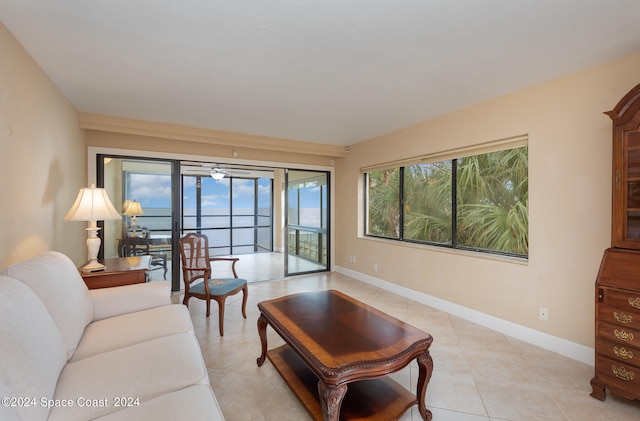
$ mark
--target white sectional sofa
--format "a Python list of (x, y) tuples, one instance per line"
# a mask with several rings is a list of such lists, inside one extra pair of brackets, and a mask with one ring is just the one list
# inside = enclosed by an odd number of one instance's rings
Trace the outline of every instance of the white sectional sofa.
[(47, 252), (37, 257), (11, 265), (0, 273), (0, 420), (179, 420), (224, 420), (223, 416), (209, 383), (206, 367), (185, 305), (171, 305), (169, 282), (156, 282), (93, 290), (88, 290), (76, 268), (69, 258), (57, 252)]

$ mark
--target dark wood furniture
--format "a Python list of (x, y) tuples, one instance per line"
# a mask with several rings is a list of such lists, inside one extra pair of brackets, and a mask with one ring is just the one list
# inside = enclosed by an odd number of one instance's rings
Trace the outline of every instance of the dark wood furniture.
[[(424, 420), (431, 420), (432, 414), (425, 406), (425, 394), (434, 364), (428, 350), (433, 340), (430, 335), (338, 291), (331, 290), (291, 295), (259, 303), (258, 331), (263, 352), (257, 361), (259, 367), (268, 358), (314, 419), (319, 420), (395, 420), (416, 403)], [(413, 360), (417, 360), (419, 371), (416, 396), (386, 376), (405, 367)], [(266, 329), (269, 324), (287, 344), (267, 352)]]
[(619, 248), (640, 250), (640, 83), (623, 97), (613, 110), (605, 113), (613, 120), (613, 195), (612, 218), (612, 248)]
[[(210, 304), (212, 299), (218, 303), (219, 315), (219, 328), (220, 336), (224, 336), (224, 323), (225, 301), (228, 296), (243, 292), (243, 298), (241, 310), (244, 318), (246, 318), (246, 306), (248, 295), (247, 280), (238, 278), (235, 266), (239, 258), (209, 257), (208, 236), (195, 233), (190, 233), (179, 239), (179, 245), (182, 263), (183, 279), (185, 288), (183, 303), (186, 307), (191, 297), (206, 300), (206, 317), (210, 317)], [(211, 261), (230, 261), (234, 278), (212, 278)]]
[(591, 396), (601, 400), (606, 399), (605, 388), (609, 388), (610, 392), (631, 399), (640, 399), (640, 291), (638, 287), (640, 279), (640, 256), (637, 251), (611, 248), (606, 251), (600, 268), (596, 290), (596, 360), (595, 377), (590, 381), (593, 389)]
[(133, 257), (115, 258), (101, 259), (98, 261), (106, 266), (104, 270), (86, 273), (80, 272), (88, 288), (92, 289), (112, 287), (146, 282), (151, 260), (151, 256), (137, 256)]
[(613, 110), (605, 113), (611, 117), (613, 125), (612, 247), (605, 251), (598, 274), (595, 291), (595, 376), (591, 381), (593, 397), (602, 400), (606, 398), (606, 388), (612, 393), (631, 399), (640, 399), (640, 83), (623, 97)]
[(127, 235), (122, 240), (123, 256), (135, 256), (146, 255), (151, 256), (150, 266), (150, 270), (163, 269), (164, 273), (164, 280), (166, 277), (168, 268), (167, 265), (167, 253), (160, 251), (153, 251), (151, 247), (151, 235), (149, 229), (146, 227), (140, 227), (140, 230), (134, 235)]

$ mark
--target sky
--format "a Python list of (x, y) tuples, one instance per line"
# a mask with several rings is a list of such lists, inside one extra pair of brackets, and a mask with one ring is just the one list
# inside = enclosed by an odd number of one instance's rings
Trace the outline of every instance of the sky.
[[(171, 177), (167, 174), (130, 173), (130, 200), (138, 200), (143, 208), (170, 208), (171, 202)], [(218, 181), (208, 177), (203, 177), (202, 208), (229, 208), (229, 193), (231, 179), (226, 177)], [(233, 208), (254, 208), (254, 191), (253, 180), (237, 178), (233, 178)], [(183, 177), (184, 208), (196, 208), (196, 177)], [(301, 208), (319, 208), (319, 194), (320, 186), (301, 189)], [(259, 207), (270, 207), (271, 191), (270, 179), (259, 179), (258, 192)]]
[[(142, 208), (170, 208), (171, 202), (171, 176), (161, 174), (140, 174), (132, 173), (131, 178), (130, 199), (140, 201)], [(203, 185), (202, 206), (206, 208), (229, 208), (229, 192), (230, 178), (225, 178), (219, 181), (209, 178), (203, 178)], [(254, 208), (254, 193), (253, 180), (233, 178), (233, 206), (241, 208)], [(196, 207), (196, 200), (195, 177), (184, 177), (184, 208), (192, 208)], [(259, 198), (261, 202), (266, 201), (265, 205), (269, 206), (271, 189), (269, 179), (260, 179), (259, 184)]]

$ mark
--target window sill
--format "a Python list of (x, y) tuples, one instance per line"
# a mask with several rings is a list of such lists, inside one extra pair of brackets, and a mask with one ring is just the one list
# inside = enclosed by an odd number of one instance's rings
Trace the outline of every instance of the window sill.
[(402, 247), (406, 247), (420, 250), (424, 250), (455, 255), (502, 262), (523, 265), (528, 265), (530, 259), (519, 257), (502, 255), (498, 254), (471, 251), (469, 250), (435, 246), (427, 244), (423, 244), (404, 241), (381, 238), (377, 237), (365, 236), (361, 235), (357, 237), (361, 240), (377, 242)]

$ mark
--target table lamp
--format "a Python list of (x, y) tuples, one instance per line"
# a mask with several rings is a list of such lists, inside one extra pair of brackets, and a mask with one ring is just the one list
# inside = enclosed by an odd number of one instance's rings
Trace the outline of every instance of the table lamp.
[(102, 270), (106, 267), (97, 261), (97, 256), (101, 245), (101, 241), (97, 234), (100, 229), (96, 223), (99, 220), (115, 220), (121, 218), (120, 214), (116, 211), (110, 201), (107, 193), (104, 188), (96, 188), (93, 183), (90, 188), (82, 188), (79, 193), (75, 202), (67, 214), (64, 219), (71, 221), (87, 221), (90, 223), (88, 228), (86, 229), (88, 234), (87, 243), (89, 262), (81, 268), (81, 272), (90, 272)]
[(131, 200), (128, 204), (123, 213), (125, 216), (132, 216), (130, 229), (134, 231), (137, 227), (137, 215), (143, 215), (144, 213), (142, 209), (139, 201), (135, 200)]

